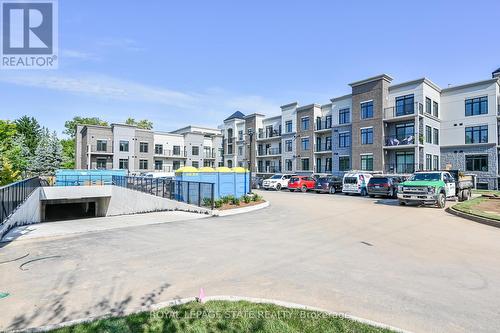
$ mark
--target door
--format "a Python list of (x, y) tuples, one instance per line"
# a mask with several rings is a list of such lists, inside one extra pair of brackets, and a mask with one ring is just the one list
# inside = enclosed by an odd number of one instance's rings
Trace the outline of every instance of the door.
[(446, 173), (443, 174), (443, 179), (445, 183), (445, 187), (446, 197), (451, 197), (455, 196), (456, 192), (456, 187), (454, 179), (450, 174)]

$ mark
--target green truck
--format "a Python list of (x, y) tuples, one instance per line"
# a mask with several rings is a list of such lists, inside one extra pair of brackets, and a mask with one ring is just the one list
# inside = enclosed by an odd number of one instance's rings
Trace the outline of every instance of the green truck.
[(432, 171), (418, 172), (413, 175), (406, 181), (398, 185), (398, 193), (397, 195), (400, 205), (405, 205), (408, 203), (416, 203), (429, 205), (436, 205), (441, 208), (445, 208), (446, 200), (452, 198), (459, 201), (463, 201), (467, 200), (471, 197), (471, 193), (474, 183), (472, 176), (467, 176), (463, 175), (457, 170), (451, 170), (447, 171)]

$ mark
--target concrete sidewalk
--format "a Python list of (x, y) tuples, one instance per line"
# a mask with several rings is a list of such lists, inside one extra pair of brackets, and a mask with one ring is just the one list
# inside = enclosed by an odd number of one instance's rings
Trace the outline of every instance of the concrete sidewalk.
[(158, 212), (138, 214), (116, 216), (92, 218), (80, 219), (55, 222), (40, 223), (17, 227), (12, 229), (0, 242), (6, 242), (48, 237), (62, 236), (81, 233), (95, 232), (120, 228), (174, 222), (188, 220), (192, 220), (210, 217), (210, 215), (186, 212), (182, 211), (168, 211), (164, 212)]

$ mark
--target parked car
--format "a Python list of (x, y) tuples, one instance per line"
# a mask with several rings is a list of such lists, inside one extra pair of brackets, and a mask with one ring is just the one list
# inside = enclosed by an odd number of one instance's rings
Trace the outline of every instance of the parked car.
[(360, 173), (356, 172), (354, 173), (348, 173), (344, 174), (343, 181), (342, 192), (346, 194), (346, 195), (351, 194), (360, 194), (361, 196), (365, 196), (368, 194), (367, 190), (367, 186), (368, 182), (372, 176), (371, 174), (367, 173)]
[(284, 188), (287, 188), (290, 180), (294, 175), (290, 174), (276, 174), (271, 177), (263, 181), (263, 185), (262, 187), (266, 190), (273, 189), (278, 191)]
[(316, 183), (316, 182), (313, 177), (307, 176), (292, 176), (288, 184), (288, 189), (292, 192), (296, 190), (299, 190), (303, 192), (307, 192), (309, 190), (314, 190)]
[(472, 189), (474, 185), (472, 176), (468, 175), (463, 175), (457, 170), (439, 171), (417, 172), (408, 180), (400, 184), (398, 190), (398, 197), (400, 205), (404, 205), (411, 202), (422, 204), (429, 204), (436, 205), (440, 208), (445, 208), (446, 198), (456, 198), (460, 201), (465, 201), (470, 199)]
[(330, 176), (326, 177), (321, 177), (316, 180), (316, 185), (314, 190), (319, 193), (328, 193), (333, 194), (337, 192), (342, 191), (342, 187), (343, 183), (341, 178), (333, 176)]
[(252, 176), (252, 181), (251, 183), (252, 189), (260, 189), (262, 187), (263, 183), (263, 178), (261, 177), (256, 176)]
[(390, 176), (373, 176), (369, 181), (367, 187), (368, 195), (371, 197), (380, 196), (384, 196), (392, 198), (395, 198), (397, 194), (397, 190), (398, 186), (401, 181), (400, 177)]

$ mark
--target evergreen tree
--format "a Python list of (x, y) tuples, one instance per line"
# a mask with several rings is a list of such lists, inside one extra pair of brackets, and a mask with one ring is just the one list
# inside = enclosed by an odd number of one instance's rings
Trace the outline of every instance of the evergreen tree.
[(29, 148), (30, 154), (34, 154), (40, 138), (41, 132), (41, 128), (37, 120), (33, 117), (23, 116), (15, 121), (16, 129), (18, 134), (24, 136), (25, 145)]
[(62, 147), (60, 142), (57, 136), (56, 132), (50, 133), (48, 129), (44, 129), (42, 132), (41, 138), (37, 147), (35, 151), (33, 158), (30, 163), (30, 171), (36, 174), (41, 175), (54, 175), (56, 170), (61, 167), (62, 157)]

